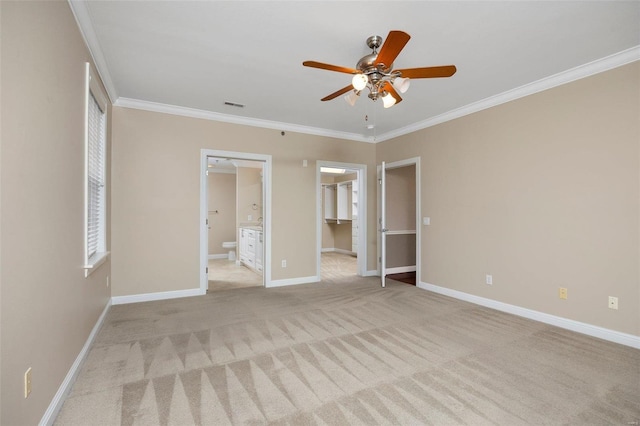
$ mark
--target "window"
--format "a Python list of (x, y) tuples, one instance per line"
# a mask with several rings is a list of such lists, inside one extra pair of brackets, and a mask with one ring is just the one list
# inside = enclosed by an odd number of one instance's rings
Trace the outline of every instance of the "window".
[(107, 107), (106, 98), (88, 62), (86, 68), (86, 76), (85, 147), (85, 254), (84, 264), (87, 276), (107, 259), (108, 253), (106, 249), (106, 192), (107, 188), (105, 176), (106, 162), (106, 126), (107, 120), (106, 115)]

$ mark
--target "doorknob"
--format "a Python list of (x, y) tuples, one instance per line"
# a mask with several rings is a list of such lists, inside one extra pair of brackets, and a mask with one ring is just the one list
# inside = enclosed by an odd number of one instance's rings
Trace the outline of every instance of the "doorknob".
[(381, 232), (388, 232), (388, 229), (387, 228), (383, 228), (382, 227)]

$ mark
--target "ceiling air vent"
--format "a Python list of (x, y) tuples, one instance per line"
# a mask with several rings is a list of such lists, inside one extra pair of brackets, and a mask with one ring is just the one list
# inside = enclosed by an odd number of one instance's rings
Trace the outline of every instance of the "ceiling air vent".
[(244, 108), (245, 106), (245, 105), (237, 103), (226, 101), (225, 100), (224, 105), (234, 107), (240, 108)]

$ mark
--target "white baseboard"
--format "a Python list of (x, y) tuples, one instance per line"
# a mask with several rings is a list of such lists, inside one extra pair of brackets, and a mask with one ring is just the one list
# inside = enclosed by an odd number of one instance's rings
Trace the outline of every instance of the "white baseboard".
[(115, 305), (144, 302), (151, 301), (162, 300), (186, 297), (197, 296), (205, 294), (200, 288), (195, 289), (172, 291), (142, 294), (122, 296), (116, 296), (112, 297), (112, 304)]
[(416, 271), (416, 267), (417, 266), (414, 265), (410, 266), (405, 266), (401, 267), (387, 268), (386, 271), (387, 274), (392, 274), (410, 272), (414, 272)]
[(107, 313), (112, 305), (112, 301), (110, 299), (106, 305), (93, 328), (80, 352), (72, 365), (39, 423), (42, 426), (48, 426), (53, 424), (65, 400), (73, 385), (88, 354), (88, 352), (97, 334), (102, 326)]
[(228, 253), (224, 253), (226, 254), (209, 254), (208, 257), (209, 260), (218, 259), (227, 259), (228, 257)]
[(353, 256), (357, 256), (357, 253), (350, 250), (341, 249), (337, 248), (322, 248), (321, 251), (323, 253), (330, 252), (334, 252), (342, 254), (345, 254)]
[(380, 276), (380, 274), (378, 270), (368, 270), (367, 272), (366, 270), (364, 275), (365, 277), (374, 276)]
[(352, 250), (348, 250), (336, 248), (335, 247), (334, 252), (342, 254), (344, 254), (352, 256), (357, 256), (357, 253), (350, 251)]
[(640, 349), (640, 336), (636, 336), (573, 320), (513, 305), (477, 296), (459, 291), (422, 282), (419, 282), (417, 286), (422, 289), (449, 296), (454, 298), (494, 309), (537, 321), (605, 340)]
[(269, 288), (285, 286), (303, 284), (314, 283), (320, 281), (320, 277), (316, 276), (309, 276), (307, 277), (303, 277), (277, 280), (273, 280), (269, 283), (267, 287)]

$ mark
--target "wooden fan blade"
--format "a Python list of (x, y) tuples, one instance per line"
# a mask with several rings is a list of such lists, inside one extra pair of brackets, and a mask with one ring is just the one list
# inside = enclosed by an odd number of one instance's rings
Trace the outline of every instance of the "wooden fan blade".
[(394, 72), (400, 72), (402, 77), (415, 79), (418, 78), (432, 78), (449, 77), (453, 75), (457, 70), (454, 65), (448, 65), (446, 66), (427, 67), (419, 68), (415, 68), (394, 70)]
[(349, 85), (321, 99), (321, 101), (326, 101), (331, 100), (335, 98), (352, 90), (354, 90), (352, 85)]
[(356, 74), (361, 72), (355, 69), (345, 67), (332, 65), (314, 61), (303, 61), (303, 66), (311, 67), (316, 68), (333, 71), (351, 74)]
[(387, 68), (391, 66), (398, 55), (411, 37), (407, 33), (400, 31), (390, 31), (384, 43), (377, 56), (376, 65), (384, 64), (384, 68)]
[(385, 90), (393, 96), (396, 100), (396, 104), (400, 103), (402, 100), (401, 96), (399, 95), (390, 82), (386, 82), (384, 86), (384, 90)]

